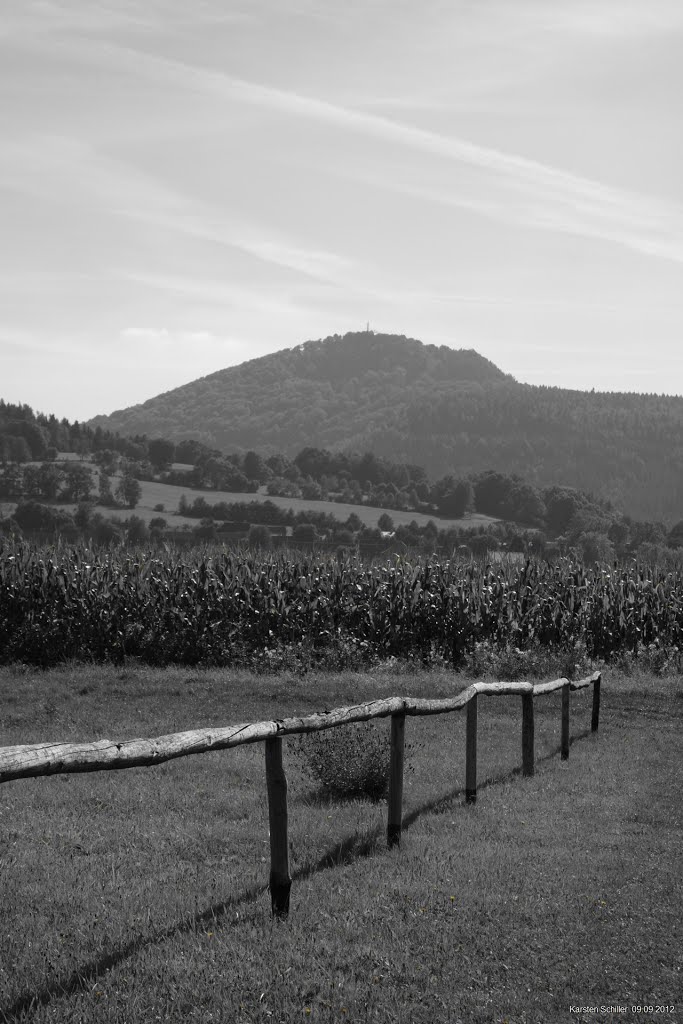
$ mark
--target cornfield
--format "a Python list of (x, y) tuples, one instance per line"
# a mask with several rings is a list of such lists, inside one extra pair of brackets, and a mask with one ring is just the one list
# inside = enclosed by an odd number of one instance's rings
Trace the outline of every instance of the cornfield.
[(151, 664), (255, 665), (270, 652), (305, 646), (314, 658), (335, 649), (353, 649), (369, 659), (396, 657), (432, 662), (437, 657), (457, 665), (479, 643), (524, 650), (539, 645), (561, 651), (583, 644), (589, 658), (607, 660), (618, 654), (658, 645), (681, 652), (683, 641), (683, 575), (640, 565), (589, 568), (566, 559), (554, 564), (528, 560), (525, 565), (414, 561), (399, 557), (383, 566), (332, 558), (307, 559), (287, 554), (268, 556), (197, 552), (196, 557), (154, 552), (122, 553), (118, 550), (63, 547), (42, 548), (23, 543), (0, 542), (0, 663), (21, 662), (48, 667), (68, 659), (121, 662), (129, 656)]

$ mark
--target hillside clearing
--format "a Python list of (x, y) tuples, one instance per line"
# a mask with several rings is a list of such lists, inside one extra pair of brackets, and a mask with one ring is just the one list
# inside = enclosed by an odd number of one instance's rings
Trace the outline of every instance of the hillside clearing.
[[(271, 502), (285, 512), (291, 509), (294, 513), (305, 512), (325, 513), (345, 522), (352, 513), (358, 516), (364, 525), (375, 528), (379, 517), (384, 513), (388, 514), (396, 525), (405, 525), (414, 520), (420, 527), (425, 526), (431, 519), (442, 530), (450, 527), (471, 528), (491, 525), (499, 520), (492, 517), (477, 513), (458, 519), (446, 519), (417, 512), (335, 502), (272, 496), (267, 496), (265, 487), (261, 487), (258, 492), (229, 492), (204, 489), (197, 490), (151, 481), (140, 481), (142, 494), (140, 501), (134, 511), (143, 518), (149, 519), (161, 513), (153, 511), (156, 504), (163, 504), (168, 512), (174, 513), (183, 494), (191, 501), (201, 497), (211, 504), (222, 502), (232, 503)], [(197, 519), (173, 515), (172, 524), (197, 524)], [(130, 510), (112, 510), (111, 514), (123, 518), (130, 514)]]
[[(386, 512), (397, 525), (406, 525), (414, 521), (422, 528), (432, 520), (440, 530), (454, 527), (468, 529), (490, 526), (502, 520), (477, 512), (456, 519), (444, 518), (408, 510), (399, 510), (382, 507), (267, 495), (265, 486), (261, 486), (257, 492), (234, 492), (192, 488), (153, 481), (140, 480), (141, 496), (134, 509), (99, 507), (107, 517), (125, 520), (133, 513), (148, 524), (154, 518), (164, 516), (172, 527), (197, 526), (198, 518), (178, 515), (177, 510), (181, 494), (190, 502), (203, 497), (211, 506), (222, 502), (233, 503), (271, 502), (283, 511), (323, 513), (344, 522), (354, 513), (366, 527), (376, 528), (379, 517)], [(17, 502), (0, 502), (0, 517), (11, 516), (16, 508)], [(46, 501), (42, 503), (70, 513), (76, 512), (76, 503), (56, 503)], [(94, 464), (86, 462), (93, 474), (93, 486), (96, 491), (97, 474)], [(113, 492), (120, 482), (120, 476), (110, 476)], [(67, 454), (60, 454), (60, 462), (67, 458)], [(164, 506), (163, 512), (157, 509), (158, 504)]]

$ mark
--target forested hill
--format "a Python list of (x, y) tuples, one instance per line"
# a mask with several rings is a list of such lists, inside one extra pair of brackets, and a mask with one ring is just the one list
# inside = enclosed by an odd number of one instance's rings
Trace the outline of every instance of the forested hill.
[(679, 519), (683, 508), (683, 398), (648, 395), (582, 392), (520, 384), (474, 351), (424, 345), (413, 339), (362, 332), (313, 341), (220, 371), (138, 405), (91, 421), (92, 425), (129, 435), (142, 434), (179, 440), (190, 437), (225, 451), (251, 449), (292, 455), (310, 443), (333, 450), (364, 451), (424, 466), (432, 478), (450, 472), (460, 476), (489, 469), (518, 473), (537, 486), (570, 485), (609, 499), (633, 517), (670, 520)]

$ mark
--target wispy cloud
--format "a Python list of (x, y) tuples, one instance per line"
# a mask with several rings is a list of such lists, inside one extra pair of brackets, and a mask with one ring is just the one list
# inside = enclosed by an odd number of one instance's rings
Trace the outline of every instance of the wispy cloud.
[(95, 272), (86, 273), (69, 270), (30, 270), (20, 271), (3, 269), (0, 279), (0, 292), (37, 294), (35, 293), (57, 292), (62, 293), (70, 289), (79, 289), (90, 284), (101, 276)]
[(335, 282), (340, 272), (348, 267), (348, 262), (336, 253), (316, 247), (308, 248), (299, 241), (280, 236), (274, 229), (242, 221), (234, 211), (227, 212), (174, 190), (155, 177), (144, 173), (123, 162), (97, 152), (88, 144), (72, 138), (39, 135), (26, 138), (19, 142), (7, 142), (0, 153), (0, 183), (23, 193), (83, 209), (93, 205), (100, 211), (237, 249), (261, 261), (327, 282)]
[(193, 0), (191, 7), (182, 0), (168, 0), (162, 5), (150, 2), (142, 4), (135, 0), (40, 0), (23, 0), (4, 13), (0, 28), (0, 40), (28, 38), (32, 36), (54, 36), (77, 33), (85, 35), (106, 36), (121, 30), (137, 30), (144, 34), (161, 31), (179, 30), (188, 24), (195, 28), (200, 25), (238, 24), (252, 21), (253, 16), (247, 4), (240, 9), (227, 10), (224, 4), (205, 0)]
[(571, 4), (557, 4), (537, 3), (535, 11), (542, 25), (547, 25), (561, 31), (572, 31), (609, 39), (630, 38), (642, 39), (646, 35), (658, 35), (683, 31), (683, 8), (678, 0), (622, 0), (616, 5), (610, 0), (574, 0)]
[(300, 313), (302, 308), (287, 297), (286, 292), (281, 294), (277, 287), (271, 286), (266, 293), (257, 286), (250, 288), (238, 286), (232, 282), (221, 281), (205, 277), (192, 277), (188, 275), (170, 274), (127, 268), (117, 268), (111, 272), (116, 278), (134, 283), (172, 295), (177, 296), (216, 308), (223, 307), (227, 313), (232, 309), (247, 310), (257, 310), (261, 313), (284, 315)]
[[(373, 113), (342, 106), (326, 100), (229, 76), (219, 71), (191, 65), (133, 49), (99, 43), (86, 49), (79, 47), (75, 53), (80, 59), (107, 63), (121, 71), (212, 96), (219, 101), (245, 105), (366, 136), (478, 171), (481, 175), (462, 197), (454, 188), (449, 192), (440, 192), (407, 184), (382, 183), (416, 197), (461, 206), (489, 217), (541, 229), (581, 235), (614, 243), (642, 253), (682, 262), (683, 258), (683, 206), (634, 193), (516, 154), (481, 145), (453, 135), (445, 135)], [(276, 243), (244, 243), (246, 250), (313, 274), (326, 260), (302, 258), (295, 248), (279, 250)]]
[(135, 27), (149, 27), (151, 22), (142, 9), (123, 4), (116, 7), (93, 0), (86, 5), (67, 4), (56, 0), (22, 0), (22, 2), (3, 12), (3, 20), (0, 29), (0, 40), (66, 32), (79, 32), (107, 34), (116, 29)]
[(131, 326), (123, 329), (120, 333), (120, 337), (127, 341), (140, 342), (144, 344), (150, 343), (167, 345), (171, 338), (171, 332), (165, 327)]
[(531, 183), (513, 179), (487, 189), (487, 195), (481, 196), (471, 182), (450, 190), (385, 179), (352, 171), (351, 175), (381, 191), (391, 191), (418, 200), (475, 213), (490, 219), (520, 226), (554, 231), (617, 244), (642, 255), (650, 255), (683, 263), (683, 207), (674, 203), (667, 203), (597, 186), (594, 192), (586, 190), (584, 179), (576, 179), (578, 187), (570, 189), (531, 187)]
[[(461, 200), (455, 192), (437, 197), (451, 205), (463, 205), (476, 212), (534, 227), (585, 235), (621, 244), (640, 252), (683, 261), (683, 209), (680, 205), (629, 192), (514, 154), (475, 144), (463, 139), (439, 134), (379, 116), (340, 107), (327, 102), (256, 84), (234, 80), (224, 85), (236, 99), (297, 116), (302, 116), (360, 132), (478, 169), (495, 178), (481, 183), (481, 194)], [(436, 197), (427, 190), (411, 188), (412, 195), (432, 199)], [(502, 188), (505, 193), (503, 200), (495, 193)]]

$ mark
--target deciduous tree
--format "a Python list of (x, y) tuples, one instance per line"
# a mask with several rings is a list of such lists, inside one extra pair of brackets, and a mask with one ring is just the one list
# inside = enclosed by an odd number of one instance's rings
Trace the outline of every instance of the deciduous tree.
[(64, 488), (61, 496), (67, 501), (75, 502), (86, 501), (90, 498), (93, 486), (92, 474), (89, 466), (75, 463), (67, 463), (64, 472)]
[(131, 509), (136, 507), (141, 497), (141, 487), (139, 481), (133, 476), (129, 474), (125, 474), (121, 479), (116, 491), (116, 497)]

